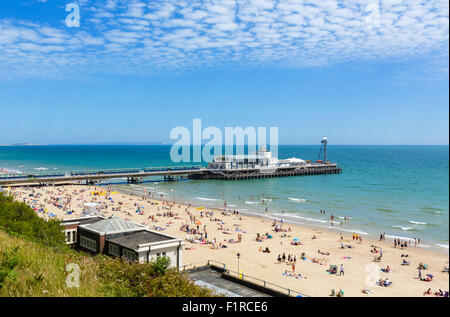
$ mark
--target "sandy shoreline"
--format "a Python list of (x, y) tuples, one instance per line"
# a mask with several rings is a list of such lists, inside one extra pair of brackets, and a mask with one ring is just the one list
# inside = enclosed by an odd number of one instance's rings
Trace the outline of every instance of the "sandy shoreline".
[[(203, 262), (214, 260), (226, 264), (229, 269), (237, 271), (237, 252), (241, 255), (239, 265), (242, 273), (313, 296), (328, 296), (332, 289), (343, 289), (346, 296), (421, 296), (429, 288), (434, 292), (439, 290), (448, 291), (449, 274), (442, 272), (444, 266), (448, 267), (449, 254), (435, 252), (434, 250), (411, 246), (406, 248), (394, 247), (392, 241), (379, 241), (362, 236), (364, 242), (354, 241), (351, 233), (325, 228), (318, 228), (292, 223), (277, 223), (278, 229), (286, 231), (275, 232), (272, 220), (263, 215), (258, 217), (241, 214), (225, 213), (208, 207), (186, 206), (176, 203), (158, 201), (156, 197), (143, 199), (135, 195), (131, 196), (117, 191), (108, 195), (105, 188), (91, 186), (69, 185), (67, 186), (25, 189), (21, 188), (12, 189), (18, 201), (23, 201), (37, 209), (47, 209), (47, 215), (42, 212), (37, 213), (47, 218), (50, 212), (60, 219), (80, 217), (84, 202), (98, 202), (103, 205), (102, 214), (106, 216), (114, 215), (147, 225), (155, 231), (164, 228), (163, 232), (183, 238), (199, 239), (201, 237), (179, 230), (184, 225), (197, 230), (197, 221), (201, 222), (198, 229), (202, 234), (206, 228), (208, 242), (215, 242), (216, 247), (223, 243), (228, 247), (212, 249), (212, 244), (203, 244), (186, 242), (186, 247), (183, 251), (184, 264)], [(433, 280), (429, 282), (418, 279), (418, 263), (428, 264), (428, 270), (423, 270), (422, 275), (433, 274)], [(277, 261), (277, 256), (283, 254), (295, 256), (295, 274), (291, 263)], [(374, 262), (374, 257), (380, 253), (372, 253), (373, 245), (383, 249), (381, 262)], [(374, 285), (380, 279), (387, 278), (394, 283), (388, 287)], [(330, 265), (338, 265), (338, 275), (332, 275), (326, 272)], [(256, 242), (258, 232), (263, 237), (267, 232), (272, 238)], [(298, 239), (302, 245), (292, 245), (294, 239)], [(391, 269), (390, 273), (381, 272), (389, 265)], [(103, 191), (101, 195), (93, 195), (94, 190)], [(344, 274), (339, 276), (340, 264), (344, 269)], [(400, 265), (405, 258), (411, 265)], [(362, 289), (370, 289), (370, 294), (363, 294)], [(270, 253), (260, 252), (269, 247)], [(234, 243), (241, 235), (241, 243)], [(66, 213), (67, 209), (74, 212), (70, 215)], [(341, 244), (353, 246), (341, 248)], [(300, 258), (303, 252), (306, 259)], [(139, 207), (140, 213), (136, 212)]]
[[(280, 214), (275, 215), (270, 213), (260, 213), (238, 210), (240, 215), (257, 218), (273, 220), (282, 220), (287, 224), (294, 225), (302, 227), (306, 227), (310, 229), (323, 230), (333, 234), (351, 234), (357, 231), (363, 238), (365, 240), (378, 242), (379, 235), (373, 233), (369, 233), (346, 229), (339, 227), (338, 223), (335, 219), (335, 225), (334, 227), (309, 223), (302, 223), (295, 220), (291, 220), (289, 214), (279, 215)], [(449, 256), (449, 249), (433, 245), (433, 242), (421, 241), (422, 242), (416, 246), (420, 248), (445, 255)], [(112, 188), (117, 191), (126, 194), (131, 194), (139, 196), (141, 193), (136, 192), (139, 187), (130, 188), (126, 188), (122, 185), (113, 184)], [(188, 205), (184, 202), (181, 202), (176, 200), (158, 197), (156, 200), (170, 203), (174, 203), (184, 205)], [(202, 207), (221, 212), (224, 208), (212, 207), (205, 207), (201, 204), (197, 203), (188, 203), (193, 207)], [(394, 237), (399, 238), (403, 241), (408, 241), (414, 245), (414, 239), (405, 237), (397, 236)], [(386, 235), (386, 241), (389, 241), (393, 243), (394, 236)], [(232, 210), (235, 207), (226, 209)], [(102, 186), (106, 188), (108, 186)], [(143, 191), (143, 187), (142, 189), (139, 191)]]

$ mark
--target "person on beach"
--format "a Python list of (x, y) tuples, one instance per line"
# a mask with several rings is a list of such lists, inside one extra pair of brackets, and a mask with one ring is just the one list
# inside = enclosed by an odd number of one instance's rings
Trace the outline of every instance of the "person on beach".
[(339, 273), (340, 277), (342, 275), (344, 275), (344, 267), (342, 263), (340, 266), (340, 275)]
[(356, 236), (356, 235), (354, 231), (352, 235), (353, 239), (354, 241)]

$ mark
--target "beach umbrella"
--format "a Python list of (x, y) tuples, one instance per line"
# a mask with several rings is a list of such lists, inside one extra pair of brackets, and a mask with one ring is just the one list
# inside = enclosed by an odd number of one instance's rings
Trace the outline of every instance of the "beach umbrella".
[(197, 225), (201, 225), (202, 224), (201, 221), (197, 221)]
[(297, 238), (293, 239), (294, 242), (298, 242), (301, 241)]

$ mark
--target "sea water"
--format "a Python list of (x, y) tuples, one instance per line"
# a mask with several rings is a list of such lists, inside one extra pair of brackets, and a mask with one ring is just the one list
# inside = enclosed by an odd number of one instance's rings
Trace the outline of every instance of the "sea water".
[[(141, 193), (145, 191), (164, 198), (206, 207), (223, 207), (225, 202), (228, 207), (243, 212), (269, 216), (321, 227), (330, 227), (330, 215), (335, 215), (333, 228), (350, 232), (356, 231), (363, 235), (386, 233), (386, 237), (421, 238), (424, 246), (448, 250), (449, 240), (449, 146), (338, 146), (328, 145), (328, 159), (342, 166), (342, 174), (317, 175), (232, 181), (216, 180), (188, 180), (176, 182), (163, 182), (161, 177), (152, 178), (139, 185), (122, 185)], [(25, 173), (33, 173), (72, 170), (126, 168), (175, 165), (170, 158), (170, 146), (27, 146), (21, 147), (0, 147), (0, 167)], [(279, 158), (298, 157), (304, 159), (318, 160), (319, 146), (279, 146)], [(351, 218), (347, 223), (344, 217)], [(326, 210), (322, 215), (319, 210)]]

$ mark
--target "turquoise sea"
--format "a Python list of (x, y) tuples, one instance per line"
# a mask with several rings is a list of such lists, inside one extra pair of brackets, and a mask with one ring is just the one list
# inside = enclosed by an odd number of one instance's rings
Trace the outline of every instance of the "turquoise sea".
[[(142, 191), (144, 187), (149, 191), (167, 198), (202, 206), (223, 207), (225, 200), (229, 207), (248, 213), (262, 214), (268, 209), (268, 215), (300, 223), (329, 227), (331, 214), (336, 215), (335, 229), (353, 231), (376, 236), (385, 231), (387, 237), (421, 238), (425, 247), (448, 250), (449, 238), (449, 146), (338, 146), (328, 145), (329, 160), (339, 163), (343, 170), (343, 174), (322, 175), (231, 181), (210, 181), (188, 180), (177, 182), (165, 182), (155, 178), (137, 186), (125, 185), (138, 192)], [(0, 167), (24, 173), (106, 168), (124, 168), (174, 165), (169, 156), (170, 146), (75, 146), (40, 146), (0, 147)], [(319, 146), (279, 146), (279, 158), (297, 157), (314, 160), (318, 158)], [(351, 220), (340, 227), (339, 222), (343, 216), (349, 216)], [(326, 209), (326, 215), (319, 214), (321, 209)]]

